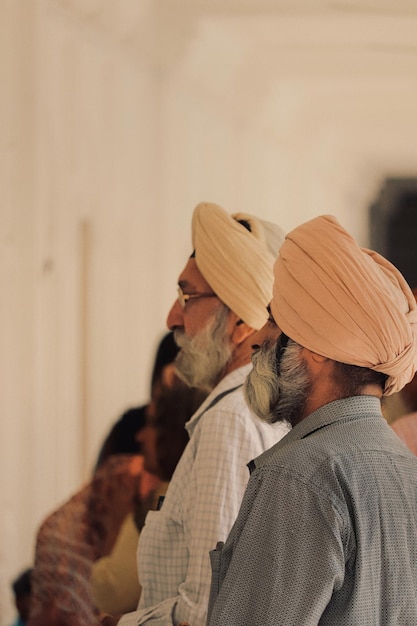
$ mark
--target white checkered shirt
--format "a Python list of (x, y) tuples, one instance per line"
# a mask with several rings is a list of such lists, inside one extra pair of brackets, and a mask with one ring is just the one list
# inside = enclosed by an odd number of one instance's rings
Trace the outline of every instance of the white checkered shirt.
[[(206, 624), (211, 575), (209, 552), (219, 540), (225, 540), (236, 518), (249, 477), (247, 463), (270, 447), (288, 432), (287, 426), (280, 424), (272, 426), (265, 424), (250, 412), (244, 399), (242, 385), (251, 368), (249, 364), (232, 372), (223, 379), (187, 424), (190, 440), (176, 469), (161, 510), (150, 512), (140, 536), (138, 548), (138, 567), (142, 590), (138, 610), (123, 617), (119, 622), (120, 626), (135, 626), (145, 624), (156, 626), (168, 626), (187, 620), (192, 626), (202, 626)], [(227, 390), (232, 390), (209, 409), (213, 399)]]

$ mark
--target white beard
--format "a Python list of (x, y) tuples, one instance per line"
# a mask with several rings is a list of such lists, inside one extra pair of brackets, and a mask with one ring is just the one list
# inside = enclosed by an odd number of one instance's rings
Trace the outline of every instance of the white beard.
[(304, 407), (310, 384), (307, 368), (301, 357), (302, 346), (289, 339), (278, 363), (276, 353), (277, 342), (266, 341), (252, 356), (253, 368), (246, 380), (244, 390), (247, 403), (257, 416), (269, 423), (284, 421), (292, 425), (297, 422)]
[(209, 323), (203, 330), (190, 339), (182, 330), (174, 330), (174, 337), (177, 344), (181, 349), (175, 360), (175, 365), (178, 376), (189, 386), (207, 391), (211, 391), (219, 381), (232, 355), (233, 348), (226, 336), (229, 314), (229, 309), (225, 306), (216, 311)]

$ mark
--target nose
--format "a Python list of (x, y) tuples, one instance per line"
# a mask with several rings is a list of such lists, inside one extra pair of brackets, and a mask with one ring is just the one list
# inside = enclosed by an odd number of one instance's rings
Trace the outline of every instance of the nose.
[(168, 314), (167, 319), (167, 326), (169, 330), (173, 330), (177, 327), (183, 327), (183, 310), (177, 298), (171, 308)]

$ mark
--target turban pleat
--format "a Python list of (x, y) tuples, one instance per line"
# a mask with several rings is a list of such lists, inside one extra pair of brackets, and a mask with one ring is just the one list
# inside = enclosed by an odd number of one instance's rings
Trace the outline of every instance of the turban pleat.
[(387, 374), (388, 379), (384, 393), (387, 395), (402, 388), (414, 375), (417, 365), (417, 315), (415, 298), (401, 273), (387, 260), (375, 252), (360, 247), (332, 216), (320, 216), (295, 229), (287, 236), (274, 266), (275, 280), (271, 309), (277, 323), (287, 335), (309, 350), (340, 362), (366, 367)]
[[(194, 210), (192, 222), (192, 237), (196, 263), (199, 270), (218, 297), (241, 319), (254, 329), (260, 329), (268, 318), (267, 308), (272, 296), (273, 274), (273, 266), (279, 247), (284, 239), (284, 233), (279, 226), (245, 213), (230, 214), (214, 203), (200, 203)], [(243, 220), (249, 224), (250, 231), (238, 221)]]

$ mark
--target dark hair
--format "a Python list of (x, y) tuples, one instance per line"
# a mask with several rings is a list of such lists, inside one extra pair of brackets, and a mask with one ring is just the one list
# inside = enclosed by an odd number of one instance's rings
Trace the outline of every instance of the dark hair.
[(244, 227), (244, 228), (250, 232), (252, 232), (252, 230), (250, 224), (247, 220), (239, 219), (241, 220), (235, 220), (240, 224)]
[(154, 387), (161, 377), (163, 368), (174, 361), (179, 351), (179, 348), (175, 342), (173, 332), (169, 332), (163, 336), (158, 345), (151, 377), (151, 394)]
[(344, 397), (349, 397), (359, 395), (361, 395), (363, 388), (368, 385), (379, 385), (383, 391), (388, 377), (388, 375), (364, 367), (337, 362), (334, 370), (336, 382), (342, 387)]
[[(101, 447), (94, 470), (95, 472), (111, 455), (122, 454), (140, 454), (141, 448), (135, 437), (136, 433), (144, 427), (146, 419), (146, 405), (131, 408), (125, 411), (113, 426), (104, 441)], [(179, 350), (174, 340), (173, 333), (171, 332), (165, 334), (159, 343), (156, 354), (152, 373), (151, 384), (151, 392), (162, 375), (163, 368), (174, 361), (175, 357)]]
[(131, 408), (124, 412), (117, 422), (113, 426), (103, 443), (97, 461), (95, 470), (97, 469), (111, 456), (117, 454), (138, 454), (140, 451), (140, 446), (135, 437), (136, 433), (144, 427), (146, 416), (146, 405), (143, 406)]
[(12, 587), (15, 597), (20, 597), (26, 595), (31, 595), (31, 577), (33, 568), (28, 568), (21, 573), (12, 583)]
[(284, 353), (289, 341), (293, 341), (283, 332), (281, 332), (277, 340), (276, 345), (276, 361), (275, 359), (276, 367), (276, 374), (280, 374), (281, 363), (282, 357)]
[(169, 481), (189, 439), (185, 424), (199, 407), (207, 396), (205, 392), (194, 388), (190, 388), (180, 381), (176, 381), (173, 388), (164, 387), (157, 399), (155, 407), (155, 416), (153, 424), (157, 432), (156, 444), (158, 467), (158, 476), (165, 481)]

